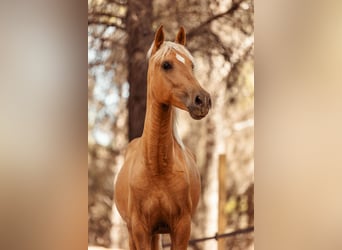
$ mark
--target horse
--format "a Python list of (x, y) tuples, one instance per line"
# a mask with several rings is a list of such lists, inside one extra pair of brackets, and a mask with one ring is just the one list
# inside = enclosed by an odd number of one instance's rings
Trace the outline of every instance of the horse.
[(194, 60), (190, 53), (185, 47), (186, 35), (183, 26), (179, 29), (174, 42), (164, 40), (163, 26), (161, 25), (155, 34), (154, 40), (147, 54), (148, 59), (146, 116), (142, 136), (131, 141), (127, 147), (124, 163), (118, 174), (115, 182), (114, 195), (116, 206), (128, 229), (130, 250), (139, 250), (143, 249), (154, 250), (159, 249), (161, 243), (159, 234), (170, 234), (172, 250), (183, 250), (187, 249), (191, 228), (191, 219), (198, 204), (201, 188), (199, 171), (196, 166), (195, 157), (183, 143), (177, 133), (176, 126), (177, 108), (187, 111), (193, 119), (199, 120), (207, 115), (211, 106), (211, 99), (209, 93), (202, 88), (194, 75)]

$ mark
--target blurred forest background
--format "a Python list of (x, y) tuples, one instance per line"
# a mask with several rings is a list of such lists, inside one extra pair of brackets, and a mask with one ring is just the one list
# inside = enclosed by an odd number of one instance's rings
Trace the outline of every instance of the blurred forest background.
[[(88, 225), (89, 245), (118, 249), (128, 249), (126, 228), (113, 205), (113, 181), (122, 164), (126, 145), (131, 139), (141, 135), (144, 119), (146, 95), (146, 76), (147, 66), (146, 53), (153, 40), (154, 31), (163, 23), (167, 40), (173, 40), (180, 26), (184, 26), (187, 33), (187, 47), (194, 57), (196, 62), (195, 73), (200, 83), (212, 95), (213, 107), (207, 117), (199, 121), (195, 121), (185, 112), (181, 115), (178, 129), (184, 143), (195, 153), (202, 180), (202, 191), (200, 203), (193, 221), (191, 239), (214, 236), (218, 231), (218, 217), (219, 155), (226, 155), (225, 173), (222, 179), (225, 185), (224, 204), (221, 210), (220, 223), (224, 225), (224, 231), (219, 233), (230, 232), (254, 226), (254, 4), (252, 0), (181, 0), (177, 1), (165, 0), (88, 0), (88, 170)], [(254, 249), (254, 232), (228, 237), (221, 240), (221, 249)], [(218, 244), (215, 239), (192, 244), (188, 249), (216, 249)], [(167, 236), (162, 237), (165, 245), (169, 240)]]

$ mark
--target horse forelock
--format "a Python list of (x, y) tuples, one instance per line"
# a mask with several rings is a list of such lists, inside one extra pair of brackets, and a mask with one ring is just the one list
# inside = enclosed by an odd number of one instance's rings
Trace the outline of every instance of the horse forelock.
[(152, 44), (147, 54), (147, 59), (151, 59), (152, 57), (155, 61), (159, 61), (167, 55), (170, 51), (175, 50), (175, 51), (184, 54), (194, 65), (194, 59), (190, 52), (186, 49), (183, 45), (169, 41), (165, 41), (161, 46), (156, 52), (156, 53), (152, 55), (151, 56), (154, 45), (154, 41)]

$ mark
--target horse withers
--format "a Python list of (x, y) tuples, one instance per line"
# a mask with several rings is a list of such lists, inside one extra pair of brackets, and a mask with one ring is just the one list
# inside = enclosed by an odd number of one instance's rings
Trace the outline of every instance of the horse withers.
[(171, 250), (187, 250), (191, 227), (191, 218), (198, 204), (200, 192), (200, 179), (199, 172), (196, 166), (194, 156), (183, 144), (176, 131), (176, 120), (177, 108), (187, 111), (195, 119), (201, 119), (207, 115), (211, 106), (211, 97), (200, 85), (193, 73), (194, 59), (185, 47), (186, 40), (185, 29), (181, 27), (174, 42), (164, 41), (163, 25), (156, 32), (154, 41), (148, 53), (149, 60), (147, 82), (147, 101), (145, 122), (142, 136), (133, 140), (128, 146), (124, 164), (116, 178), (114, 199), (118, 210), (127, 225), (129, 236), (129, 245), (131, 250), (150, 249), (159, 249), (160, 243), (159, 234), (171, 234)]

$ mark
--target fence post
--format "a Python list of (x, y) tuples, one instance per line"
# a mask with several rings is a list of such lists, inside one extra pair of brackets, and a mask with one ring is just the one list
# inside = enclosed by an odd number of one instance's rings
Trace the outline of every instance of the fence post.
[[(220, 154), (219, 157), (218, 176), (219, 180), (218, 181), (219, 185), (218, 190), (218, 201), (219, 199), (218, 206), (218, 234), (220, 234), (224, 233), (226, 226), (226, 219), (224, 213), (224, 207), (226, 199), (226, 184), (225, 186), (226, 180), (226, 167), (227, 169), (226, 160), (226, 155), (224, 154)], [(225, 248), (225, 244), (224, 246), (225, 241), (223, 238), (219, 238), (218, 241), (218, 250), (224, 250)]]

